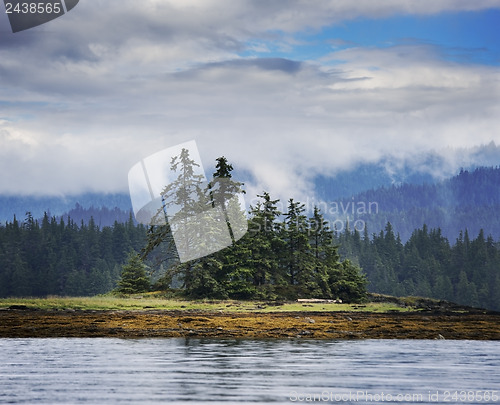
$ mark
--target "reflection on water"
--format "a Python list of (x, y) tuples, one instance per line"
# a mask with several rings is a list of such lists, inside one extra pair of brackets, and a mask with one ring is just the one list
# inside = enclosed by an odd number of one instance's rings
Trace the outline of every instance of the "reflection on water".
[(296, 340), (125, 339), (0, 339), (0, 403), (37, 403), (52, 404), (85, 403), (106, 404), (183, 402), (204, 403), (233, 403), (237, 402), (270, 403), (380, 403), (384, 402), (417, 403), (500, 403), (500, 342), (397, 340), (328, 341)]

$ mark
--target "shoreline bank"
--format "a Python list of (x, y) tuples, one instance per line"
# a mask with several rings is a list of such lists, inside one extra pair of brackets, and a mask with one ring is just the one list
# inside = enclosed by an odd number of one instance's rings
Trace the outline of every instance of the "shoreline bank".
[(0, 338), (95, 337), (136, 338), (158, 337), (229, 338), (301, 338), (324, 339), (447, 339), (500, 340), (500, 313), (470, 312), (466, 313), (433, 311), (376, 313), (372, 312), (338, 312), (334, 311), (314, 312), (301, 311), (291, 312), (220, 312), (197, 310), (89, 310), (58, 309), (46, 310), (14, 307), (0, 310)]

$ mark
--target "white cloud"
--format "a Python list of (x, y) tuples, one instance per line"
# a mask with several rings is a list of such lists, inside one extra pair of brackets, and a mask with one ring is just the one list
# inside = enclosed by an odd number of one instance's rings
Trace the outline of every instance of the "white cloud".
[(1, 170), (10, 176), (0, 179), (0, 192), (51, 193), (77, 192), (81, 190), (126, 191), (128, 169), (141, 158), (162, 149), (195, 138), (207, 170), (218, 155), (226, 155), (236, 167), (252, 172), (256, 183), (248, 186), (257, 193), (266, 188), (283, 198), (304, 196), (312, 191), (309, 181), (316, 173), (328, 173), (393, 152), (403, 155), (449, 146), (471, 146), (499, 139), (499, 68), (444, 62), (437, 47), (415, 44), (378, 49), (358, 47), (336, 52), (312, 63), (279, 59), (242, 59), (240, 50), (265, 50), (275, 46), (293, 46), (293, 33), (359, 17), (380, 17), (403, 13), (425, 14), (500, 6), (500, 1), (356, 1), (316, 1), (314, 8), (306, 1), (275, 2), (253, 1), (143, 1), (139, 10), (135, 1), (98, 0), (79, 4), (70, 14), (38, 29), (0, 38), (0, 100), (7, 102), (0, 113), (0, 123)]

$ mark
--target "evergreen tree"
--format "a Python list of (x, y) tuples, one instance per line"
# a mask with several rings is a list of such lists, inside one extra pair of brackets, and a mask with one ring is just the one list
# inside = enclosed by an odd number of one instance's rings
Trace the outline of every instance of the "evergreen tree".
[(257, 203), (255, 207), (250, 207), (250, 212), (251, 218), (249, 222), (249, 232), (245, 236), (243, 242), (248, 248), (250, 254), (244, 266), (252, 269), (253, 275), (253, 285), (258, 286), (269, 284), (279, 285), (286, 284), (285, 275), (279, 264), (278, 258), (284, 244), (280, 237), (282, 226), (276, 222), (281, 213), (277, 208), (277, 204), (280, 200), (272, 200), (268, 192), (263, 192), (263, 194), (258, 196), (262, 200)]
[(196, 167), (200, 166), (190, 157), (188, 149), (183, 148), (180, 155), (173, 157), (170, 163), (170, 169), (176, 179), (164, 187), (161, 193), (162, 206), (156, 214), (148, 231), (146, 246), (141, 250), (141, 258), (146, 258), (157, 248), (161, 246), (162, 250), (160, 260), (169, 264), (170, 274), (166, 277), (172, 277), (177, 274), (183, 278), (185, 288), (190, 289), (193, 278), (192, 272), (193, 264), (189, 261), (179, 264), (179, 255), (196, 257), (196, 250), (200, 248), (200, 240), (199, 236), (202, 226), (196, 219), (198, 215), (203, 212), (203, 208), (208, 206), (208, 202), (203, 193), (203, 184), (204, 176), (196, 173)]
[(359, 267), (353, 265), (347, 258), (341, 264), (340, 268), (330, 272), (331, 276), (330, 286), (333, 295), (345, 302), (360, 302), (366, 298), (366, 286), (367, 282), (365, 276), (361, 274)]
[(450, 279), (447, 275), (438, 275), (436, 279), (436, 283), (434, 287), (432, 296), (435, 298), (451, 301), (454, 299), (454, 295), (453, 286)]
[(130, 294), (146, 292), (150, 289), (150, 282), (146, 272), (146, 267), (137, 254), (130, 254), (127, 264), (123, 265), (121, 277), (118, 283), (118, 287), (117, 291), (126, 294)]
[(241, 211), (241, 206), (238, 199), (238, 194), (245, 193), (242, 189), (243, 183), (232, 180), (232, 175), (233, 167), (224, 156), (216, 159), (216, 171), (213, 175), (213, 180), (209, 183), (208, 190), (213, 208), (214, 206), (221, 207), (223, 212), (225, 221), (229, 231), (232, 243), (241, 238), (246, 230), (247, 227), (245, 215)]
[(339, 259), (338, 248), (333, 241), (333, 231), (330, 230), (328, 221), (325, 220), (323, 215), (320, 211), (318, 207), (314, 207), (313, 215), (309, 220), (309, 239), (313, 258), (314, 270), (316, 282), (320, 289), (323, 297), (328, 298), (337, 298), (332, 296), (331, 286), (333, 278), (330, 273), (339, 267)]
[[(239, 276), (242, 272), (235, 273), (235, 267), (242, 262), (235, 263), (237, 256), (241, 256), (241, 251), (245, 247), (240, 247), (240, 255), (235, 255), (236, 248), (235, 244), (237, 240), (241, 239), (247, 228), (247, 220), (238, 195), (245, 192), (241, 189), (243, 183), (232, 181), (232, 167), (225, 157), (219, 157), (216, 161), (216, 171), (213, 175), (213, 179), (208, 185), (204, 194), (209, 197), (207, 209), (214, 210), (219, 225), (203, 227), (204, 239), (213, 241), (215, 245), (219, 243), (221, 236), (228, 232), (231, 240), (231, 246), (198, 259), (193, 263), (192, 279), (191, 286), (186, 289), (187, 295), (195, 297), (226, 298), (231, 294), (242, 294), (241, 278)], [(222, 213), (223, 224), (218, 217), (219, 213)], [(208, 218), (207, 223), (212, 221), (214, 217)]]
[(187, 295), (194, 298), (208, 298), (223, 299), (228, 298), (228, 293), (226, 288), (220, 281), (218, 275), (221, 271), (222, 267), (222, 263), (218, 259), (217, 255), (212, 255), (196, 262), (193, 267), (193, 278), (189, 285), (189, 287), (186, 291)]
[(255, 282), (252, 254), (252, 247), (250, 244), (251, 237), (245, 236), (234, 245), (224, 250), (223, 259), (223, 268), (225, 283), (227, 289), (228, 297), (236, 299), (249, 299), (257, 297), (259, 292), (254, 283)]
[(308, 222), (307, 218), (304, 214), (305, 210), (304, 204), (299, 203), (290, 198), (288, 206), (288, 211), (285, 215), (285, 226), (282, 238), (286, 245), (286, 249), (283, 254), (282, 258), (289, 280), (289, 284), (293, 286), (299, 284), (307, 289), (313, 290), (317, 290), (318, 287), (313, 277), (314, 259), (309, 241), (308, 228)]

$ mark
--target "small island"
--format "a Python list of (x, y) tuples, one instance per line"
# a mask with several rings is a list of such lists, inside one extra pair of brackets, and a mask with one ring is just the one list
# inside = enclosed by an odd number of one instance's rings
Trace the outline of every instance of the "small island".
[(137, 295), (126, 298), (112, 297), (61, 298), (31, 299), (0, 299), (0, 338), (97, 337), (136, 338), (176, 337), (191, 338), (248, 338), (252, 339), (271, 338), (316, 339), (445, 339), (500, 340), (500, 313), (461, 306), (448, 302), (416, 297), (400, 298), (371, 294), (368, 302), (361, 304), (347, 304), (324, 301), (308, 302), (281, 302), (218, 300), (181, 300), (156, 298), (146, 295)]
[[(339, 232), (317, 206), (309, 207), (291, 198), (284, 204), (265, 191), (256, 197), (247, 214), (232, 196), (242, 192), (242, 184), (232, 179), (232, 165), (223, 157), (218, 158), (212, 182), (205, 184), (192, 168), (197, 165), (184, 148), (172, 162), (173, 182), (162, 191), (162, 205), (149, 226), (135, 224), (131, 215), (127, 223), (101, 228), (92, 219), (79, 227), (71, 219), (57, 221), (46, 214), (40, 224), (29, 212), (23, 224), (16, 219), (0, 228), (0, 240), (5, 251), (13, 254), (1, 256), (7, 270), (0, 273), (0, 299), (0, 338), (91, 337), (141, 338), (158, 337), (208, 338), (363, 339), (455, 339), (500, 340), (500, 316), (498, 298), (500, 247), (482, 233), (472, 242), (466, 231), (452, 248), (439, 230), (418, 229), (404, 246), (389, 221), (384, 231), (370, 237), (366, 228), (362, 237), (357, 229)], [(207, 253), (212, 242), (218, 241), (220, 225), (229, 235), (224, 248)], [(221, 207), (218, 221), (200, 214), (215, 206)], [(171, 223), (189, 223), (176, 238)], [(170, 217), (164, 212), (172, 207), (183, 207)], [(185, 218), (203, 218), (200, 223)], [(190, 260), (181, 260), (188, 252)]]

